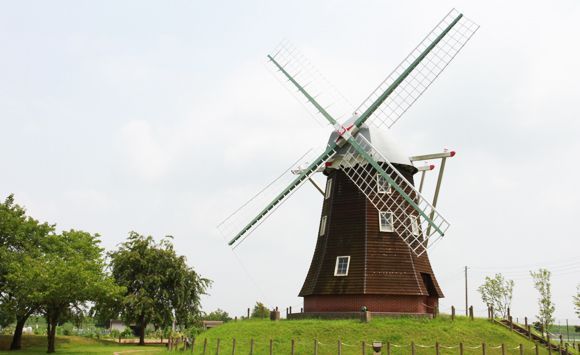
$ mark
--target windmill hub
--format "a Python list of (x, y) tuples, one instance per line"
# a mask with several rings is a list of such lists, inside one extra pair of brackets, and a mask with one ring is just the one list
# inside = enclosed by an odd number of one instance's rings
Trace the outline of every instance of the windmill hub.
[[(397, 142), (397, 141), (389, 131), (371, 126), (363, 125), (358, 130), (358, 135), (362, 135), (367, 140), (381, 153), (381, 156), (374, 158), (380, 162), (384, 162), (382, 158), (386, 158), (390, 163), (412, 166), (409, 155), (405, 154)], [(332, 162), (332, 166), (337, 166), (345, 152), (348, 151), (349, 145), (345, 145), (338, 149), (336, 157)], [(328, 140), (329, 144), (336, 141), (341, 137), (338, 132), (334, 131), (331, 134)], [(366, 151), (370, 154), (370, 147), (367, 147)]]

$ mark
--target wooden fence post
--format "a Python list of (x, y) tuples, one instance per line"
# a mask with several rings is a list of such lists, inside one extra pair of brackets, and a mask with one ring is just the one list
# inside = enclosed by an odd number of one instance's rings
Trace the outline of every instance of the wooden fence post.
[(492, 304), (490, 308), (491, 314), (491, 318), (492, 320), (496, 318), (495, 317), (494, 308)]
[(504, 355), (505, 355), (505, 349), (506, 351), (505, 346), (505, 345), (503, 342), (501, 345), (501, 354)]
[(469, 316), (472, 321), (474, 319), (473, 306), (470, 306), (469, 309)]
[(342, 344), (340, 338), (337, 342), (338, 346), (338, 355), (341, 355), (341, 346)]
[(460, 342), (459, 345), (459, 349), (460, 355), (463, 355), (464, 353), (464, 347), (462, 342)]
[(455, 307), (453, 306), (451, 306), (451, 320), (453, 321), (455, 317)]
[(535, 355), (539, 355), (539, 344), (537, 342), (533, 342), (535, 343)]
[(316, 339), (314, 339), (314, 355), (317, 355), (318, 353), (318, 340)]
[(196, 340), (196, 337), (192, 337), (191, 349), (191, 353), (195, 352), (194, 351), (195, 344)]
[(519, 344), (519, 353), (520, 355), (524, 355), (524, 348), (523, 344)]
[(289, 314), (292, 314), (292, 306), (290, 306), (289, 309)]
[(274, 340), (270, 339), (269, 348), (269, 354), (272, 355), (273, 353), (273, 341)]
[(528, 320), (527, 315), (524, 319), (525, 323), (525, 327), (527, 330), (528, 326)]
[(365, 341), (362, 341), (362, 346), (361, 350), (363, 351), (361, 351), (362, 355), (366, 355), (366, 346)]
[(507, 314), (508, 320), (511, 316), (511, 311), (509, 306), (507, 309)]
[(254, 339), (252, 338), (250, 342), (250, 355), (253, 355), (254, 351)]
[(236, 345), (236, 340), (237, 339), (233, 338), (232, 343), (232, 355), (235, 355)]
[(216, 355), (219, 355), (220, 349), (220, 338), (217, 339), (216, 351)]
[(207, 338), (205, 338), (204, 341), (203, 349), (203, 353), (204, 355), (206, 354), (207, 346)]
[(293, 338), (291, 341), (291, 355), (294, 355), (295, 351), (295, 342)]
[(440, 355), (439, 343), (437, 341), (435, 344), (435, 351), (436, 355)]
[(251, 318), (250, 317), (250, 308), (247, 308), (247, 319)]
[(415, 355), (415, 343), (413, 342), (411, 342), (411, 354), (414, 355)]
[(482, 355), (486, 355), (486, 344), (484, 343), (482, 343)]
[(508, 315), (508, 320), (510, 327), (510, 331), (513, 331), (513, 319), (511, 315)]
[(391, 355), (391, 346), (390, 342), (387, 342), (387, 355)]
[(530, 341), (532, 339), (532, 335), (531, 326), (529, 325), (527, 325), (528, 337)]

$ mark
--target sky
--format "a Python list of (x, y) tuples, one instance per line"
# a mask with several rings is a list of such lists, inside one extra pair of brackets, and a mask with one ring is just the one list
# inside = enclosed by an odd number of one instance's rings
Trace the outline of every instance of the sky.
[[(297, 296), (310, 263), (316, 239), (322, 201), (319, 192), (305, 184), (234, 252), (215, 226), (288, 167), (310, 147), (324, 145), (332, 128), (319, 125), (271, 74), (265, 58), (281, 39), (289, 39), (356, 108), (453, 6), (482, 26), (465, 48), (390, 132), (410, 156), (452, 149), (458, 154), (448, 162), (438, 208), (452, 225), (446, 235), (428, 255), (445, 296), (440, 310), (464, 309), (464, 267), (468, 266), (468, 297), (477, 314), (485, 316), (485, 308), (476, 290), (485, 277), (498, 272), (515, 281), (512, 315), (533, 317), (537, 312), (537, 295), (528, 271), (544, 267), (551, 270), (557, 322), (577, 322), (571, 299), (580, 281), (579, 236), (576, 229), (580, 202), (579, 176), (580, 126), (580, 46), (580, 4), (576, 1), (494, 1), (454, 1), (358, 2), (348, 1), (236, 2), (214, 1), (0, 1), (0, 165), (0, 198), (12, 193), (34, 218), (55, 223), (60, 230), (79, 229), (100, 234), (104, 248), (111, 251), (133, 231), (159, 238), (171, 234), (177, 250), (202, 275), (215, 281), (202, 303), (205, 311), (221, 308), (239, 317), (258, 300), (272, 306), (300, 308), (303, 302)], [(432, 191), (436, 173), (430, 174), (427, 191)]]

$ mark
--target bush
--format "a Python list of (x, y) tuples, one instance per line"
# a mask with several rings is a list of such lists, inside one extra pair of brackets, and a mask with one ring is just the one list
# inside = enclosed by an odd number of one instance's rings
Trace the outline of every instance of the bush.
[(13, 335), (15, 328), (11, 326), (6, 326), (8, 327), (4, 327), (0, 330), (0, 334), (3, 335)]
[(134, 336), (133, 332), (131, 328), (128, 327), (124, 329), (123, 332), (120, 333), (120, 337), (125, 338), (129, 338)]
[(227, 312), (218, 308), (214, 311), (211, 312), (203, 317), (204, 320), (220, 321), (227, 322), (231, 320), (233, 320), (232, 319)]
[(63, 324), (57, 329), (59, 330), (59, 334), (67, 336), (74, 335), (74, 326), (72, 323), (68, 322), (67, 322)]
[(270, 314), (270, 310), (262, 303), (260, 302), (256, 302), (256, 304), (253, 309), (252, 312), (251, 317), (254, 318), (268, 318)]

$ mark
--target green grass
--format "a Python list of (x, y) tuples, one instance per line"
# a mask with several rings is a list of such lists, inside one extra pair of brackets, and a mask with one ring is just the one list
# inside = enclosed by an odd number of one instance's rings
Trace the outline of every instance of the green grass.
[[(501, 350), (492, 348), (504, 343), (508, 354), (519, 354), (519, 349), (515, 349), (520, 343), (524, 345), (524, 354), (535, 354), (533, 343), (501, 326), (495, 325), (484, 319), (469, 320), (461, 316), (454, 321), (444, 316), (435, 319), (399, 318), (375, 318), (369, 323), (362, 323), (356, 320), (283, 320), (276, 322), (266, 320), (247, 320), (228, 323), (200, 334), (196, 340), (195, 354), (202, 354), (204, 339), (208, 340), (208, 354), (216, 354), (217, 340), (220, 339), (220, 354), (232, 354), (232, 338), (236, 339), (236, 353), (249, 354), (250, 338), (255, 340), (255, 354), (269, 354), (269, 340), (273, 340), (275, 354), (290, 354), (291, 340), (295, 340), (295, 354), (313, 354), (314, 338), (320, 342), (318, 354), (337, 354), (338, 340), (343, 341), (342, 354), (361, 354), (361, 342), (365, 340), (368, 344), (375, 340), (387, 342), (401, 347), (392, 347), (392, 354), (411, 354), (410, 343), (416, 343), (416, 355), (436, 354), (433, 346), (437, 342), (442, 345), (440, 354), (459, 354), (457, 347), (460, 342), (464, 343), (465, 354), (482, 354), (481, 348), (473, 349), (469, 347), (477, 347), (486, 342), (488, 355), (501, 354)], [(547, 354), (547, 350), (540, 348), (540, 354)], [(442, 346), (455, 347), (448, 350)], [(372, 353), (367, 348), (367, 354)]]
[[(165, 347), (161, 345), (154, 345), (140, 346), (129, 344), (125, 345), (106, 340), (98, 340), (89, 338), (74, 336), (58, 336), (56, 343), (56, 353), (69, 354), (112, 354), (116, 352), (132, 354), (134, 352), (139, 355), (144, 354), (155, 354), (165, 352)], [(0, 354), (41, 354), (46, 353), (47, 347), (47, 340), (46, 336), (25, 335), (22, 340), (22, 350), (16, 352), (8, 350), (11, 340), (11, 336), (0, 336)]]
[[(524, 344), (524, 354), (535, 354), (533, 343), (501, 326), (495, 325), (484, 319), (469, 320), (460, 316), (453, 322), (446, 315), (435, 319), (399, 318), (375, 318), (369, 323), (364, 323), (354, 320), (283, 320), (276, 322), (265, 320), (247, 320), (228, 323), (200, 334), (196, 340), (195, 354), (202, 354), (204, 340), (208, 339), (206, 355), (216, 355), (217, 340), (220, 339), (220, 354), (232, 354), (232, 339), (236, 338), (236, 354), (248, 354), (251, 338), (255, 341), (254, 354), (269, 354), (269, 340), (273, 340), (274, 354), (290, 354), (291, 340), (295, 340), (295, 354), (313, 354), (314, 338), (319, 341), (318, 355), (337, 354), (338, 340), (343, 341), (342, 354), (361, 354), (361, 342), (366, 341), (369, 345), (374, 339), (393, 344), (391, 355), (411, 354), (410, 342), (417, 344), (415, 355), (435, 355), (434, 345), (437, 341), (441, 346), (440, 355), (459, 354), (458, 343), (463, 342), (466, 355), (482, 354), (481, 343), (487, 343), (487, 355), (501, 355), (501, 350), (496, 347), (503, 343), (507, 349), (506, 354), (519, 354), (518, 344)], [(135, 345), (120, 345), (111, 341), (69, 336), (57, 338), (57, 353), (68, 354), (112, 354), (116, 352), (130, 354), (134, 352), (140, 354), (155, 354), (168, 352), (163, 345), (150, 345), (143, 347)], [(10, 341), (10, 336), (0, 336), (0, 354), (41, 354), (46, 352), (46, 336), (24, 336), (23, 341), (23, 350), (16, 352), (6, 351)], [(540, 348), (540, 354), (547, 354), (547, 350)], [(372, 354), (369, 347), (366, 354)]]

